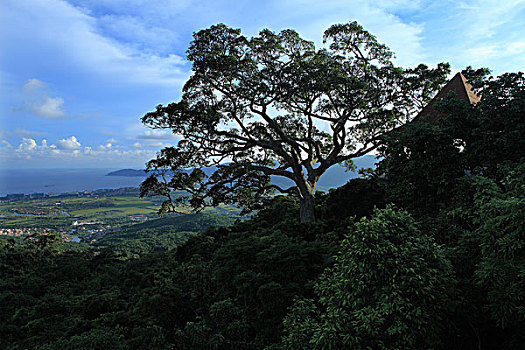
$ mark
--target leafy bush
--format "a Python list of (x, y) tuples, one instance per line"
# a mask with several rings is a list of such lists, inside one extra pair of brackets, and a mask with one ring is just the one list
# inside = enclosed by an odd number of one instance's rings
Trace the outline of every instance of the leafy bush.
[(286, 335), (283, 339), (284, 347), (292, 349), (314, 348), (319, 349), (402, 349), (435, 348), (440, 342), (442, 325), (447, 315), (450, 289), (453, 284), (451, 265), (440, 246), (419, 230), (415, 222), (409, 214), (389, 208), (377, 211), (372, 219), (363, 219), (352, 227), (347, 237), (342, 243), (334, 266), (324, 271), (315, 287), (317, 300), (297, 300), (284, 321)]

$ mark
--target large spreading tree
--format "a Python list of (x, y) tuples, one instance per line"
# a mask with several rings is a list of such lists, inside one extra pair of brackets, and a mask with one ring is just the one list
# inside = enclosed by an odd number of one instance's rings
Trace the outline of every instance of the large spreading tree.
[[(156, 108), (141, 119), (150, 128), (166, 128), (183, 137), (176, 146), (164, 148), (147, 164), (151, 175), (141, 186), (142, 195), (165, 195), (168, 199), (161, 208), (163, 212), (176, 211), (178, 205), (185, 204), (196, 210), (222, 203), (235, 203), (247, 209), (256, 208), (262, 200), (276, 191), (300, 197), (300, 214), (302, 222), (314, 221), (314, 196), (316, 185), (326, 170), (339, 163), (352, 167), (352, 159), (366, 154), (378, 147), (384, 134), (408, 121), (442, 86), (449, 71), (449, 64), (439, 64), (434, 70), (422, 65), (409, 69), (397, 67), (392, 63), (393, 53), (357, 23), (332, 25), (324, 34), (324, 48), (316, 49), (314, 43), (303, 39), (292, 29), (276, 33), (266, 29), (253, 38), (244, 37), (239, 30), (220, 24), (196, 33), (186, 56), (193, 64), (193, 74), (185, 84), (181, 101)], [(271, 181), (277, 177), (285, 177), (288, 181)], [(184, 195), (171, 196), (175, 191), (183, 191)]]

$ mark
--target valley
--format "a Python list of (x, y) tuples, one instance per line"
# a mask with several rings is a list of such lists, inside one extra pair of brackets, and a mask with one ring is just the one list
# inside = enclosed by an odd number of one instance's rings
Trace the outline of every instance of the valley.
[[(126, 195), (118, 195), (119, 190), (112, 190), (116, 195), (92, 191), (88, 194), (79, 194), (75, 196), (68, 194), (47, 198), (12, 200), (3, 200), (0, 204), (0, 235), (15, 237), (22, 237), (42, 235), (54, 235), (65, 241), (82, 242), (97, 245), (102, 239), (102, 245), (107, 246), (109, 242), (125, 243), (125, 232), (135, 232), (136, 225), (142, 229), (152, 226), (157, 227), (177, 219), (179, 224), (188, 221), (199, 221), (201, 217), (219, 217), (219, 221), (232, 222), (239, 217), (239, 210), (232, 206), (222, 206), (218, 208), (210, 208), (197, 215), (188, 215), (181, 215), (161, 217), (157, 214), (163, 199), (159, 197), (139, 198), (135, 193)], [(194, 225), (190, 230), (186, 229), (185, 232), (199, 232), (208, 227)], [(109, 234), (113, 237), (104, 241), (104, 237)], [(113, 238), (114, 234), (119, 238)]]

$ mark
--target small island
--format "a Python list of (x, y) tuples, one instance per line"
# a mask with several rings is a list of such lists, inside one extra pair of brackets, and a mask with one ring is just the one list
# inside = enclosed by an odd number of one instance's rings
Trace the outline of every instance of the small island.
[(106, 176), (116, 176), (135, 177), (145, 177), (146, 175), (146, 171), (144, 170), (130, 169), (123, 169), (115, 171), (107, 173)]

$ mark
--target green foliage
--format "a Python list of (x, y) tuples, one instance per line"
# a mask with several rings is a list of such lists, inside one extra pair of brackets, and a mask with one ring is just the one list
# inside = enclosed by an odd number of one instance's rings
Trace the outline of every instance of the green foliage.
[[(387, 200), (394, 202), (421, 215), (434, 215), (441, 210), (454, 205), (456, 189), (461, 185), (457, 181), (467, 172), (474, 174), (480, 173), (493, 178), (502, 178), (498, 171), (498, 165), (507, 162), (516, 163), (523, 162), (525, 145), (525, 79), (522, 73), (508, 73), (496, 78), (478, 78), (475, 84), (483, 100), (473, 106), (451, 94), (437, 105), (437, 110), (447, 116), (432, 123), (419, 122), (407, 125), (401, 130), (388, 136), (381, 148), (381, 154), (384, 158), (378, 165), (378, 174), (384, 177)], [(468, 76), (484, 75), (484, 73), (471, 72)]]
[[(194, 347), (209, 348), (260, 348), (278, 341), (281, 327), (281, 322), (295, 295), (306, 295), (312, 293), (311, 285), (306, 283), (316, 277), (329, 262), (336, 246), (333, 242), (318, 239), (317, 225), (308, 226), (297, 222), (297, 205), (285, 198), (277, 198), (270, 207), (249, 221), (240, 223), (230, 228), (229, 232), (222, 230), (209, 232), (206, 240), (201, 236), (194, 237), (183, 247), (176, 252), (178, 256), (194, 268), (184, 273), (197, 283), (195, 302), (200, 301), (196, 306), (199, 317), (195, 323), (188, 324), (179, 335), (191, 342)], [(229, 308), (229, 313), (238, 315), (236, 319), (226, 323), (212, 311), (220, 305)], [(236, 333), (232, 334), (232, 329), (237, 329)]]
[(61, 339), (49, 344), (40, 347), (36, 347), (35, 350), (53, 350), (57, 349), (66, 350), (119, 350), (124, 349), (121, 339), (124, 337), (118, 334), (118, 331), (96, 329), (82, 334), (73, 336), (67, 340)]
[(206, 230), (211, 227), (216, 227), (227, 226), (233, 223), (234, 219), (223, 214), (207, 212), (209, 213), (190, 214), (159, 218), (154, 220), (149, 220), (143, 223), (126, 226), (121, 231), (114, 231), (107, 234), (96, 243), (96, 247), (112, 249), (116, 253), (129, 257), (136, 257), (145, 253), (168, 250), (176, 248), (185, 242), (191, 237)]
[(483, 99), (473, 106), (450, 95), (438, 103), (437, 110), (447, 116), (432, 124), (420, 123), (405, 126), (400, 132), (390, 135), (381, 151), (384, 158), (379, 167), (379, 174), (388, 199), (412, 212), (426, 232), (447, 247), (457, 279), (454, 302), (455, 313), (451, 316), (445, 340), (445, 348), (499, 348), (512, 349), (524, 341), (520, 331), (523, 327), (523, 242), (522, 192), (523, 178), (518, 175), (523, 173), (525, 126), (525, 81), (522, 73), (508, 73), (496, 78), (487, 76), (487, 71), (469, 69), (465, 72)]
[(286, 348), (298, 349), (302, 348), (333, 349), (400, 349), (437, 347), (440, 341), (443, 322), (447, 315), (450, 289), (453, 282), (450, 263), (445, 256), (443, 248), (419, 230), (414, 220), (405, 212), (398, 212), (390, 208), (376, 212), (372, 219), (363, 219), (350, 228), (350, 233), (342, 243), (334, 265), (323, 273), (315, 287), (317, 302), (305, 300), (296, 302), (285, 320), (286, 336), (282, 339)]
[[(188, 50), (188, 58), (193, 64), (193, 74), (185, 84), (181, 101), (160, 106), (142, 118), (143, 123), (152, 128), (166, 128), (184, 137), (176, 146), (163, 149), (147, 164), (151, 175), (141, 186), (141, 195), (157, 194), (167, 197), (162, 211), (177, 211), (176, 204), (186, 203), (196, 210), (222, 203), (237, 203), (248, 210), (260, 208), (261, 200), (277, 191), (301, 198), (301, 222), (315, 222), (313, 199), (318, 181), (327, 170), (337, 164), (351, 164), (352, 159), (367, 154), (378, 146), (380, 136), (408, 120), (410, 114), (426, 103), (445, 81), (450, 69), (448, 64), (439, 64), (434, 70), (422, 64), (413, 69), (396, 68), (391, 60), (394, 53), (356, 22), (332, 25), (324, 34), (324, 48), (316, 49), (314, 43), (303, 39), (295, 30), (284, 30), (278, 33), (265, 29), (251, 39), (241, 34), (241, 30), (219, 24), (197, 32)], [(270, 181), (272, 176), (284, 178), (293, 184), (289, 189)], [(171, 199), (171, 191), (185, 190), (187, 195)], [(329, 133), (319, 129), (320, 123), (330, 124)], [(205, 174), (210, 165), (216, 166), (212, 174)]]
[[(434, 124), (407, 125), (402, 132), (389, 134), (382, 150), (384, 158), (379, 171), (324, 194), (316, 193), (315, 222), (298, 221), (301, 200), (293, 196), (275, 197), (263, 202), (263, 209), (247, 220), (232, 223), (231, 217), (207, 213), (150, 220), (106, 235), (98, 247), (64, 242), (54, 235), (36, 235), (27, 239), (0, 237), (0, 349), (312, 349), (520, 349), (524, 343), (525, 210), (524, 121), (523, 74), (506, 74), (497, 78), (486, 77), (486, 71), (467, 69), (466, 74), (485, 98), (474, 107), (449, 96), (437, 108), (449, 117)], [(359, 87), (360, 81), (346, 78), (333, 56), (311, 50), (311, 45), (291, 30), (276, 34), (266, 31), (249, 40), (224, 25), (200, 32), (193, 55), (209, 48), (215, 54), (194, 57), (200, 71), (210, 68), (209, 74), (229, 80), (223, 69), (234, 73), (254, 57), (242, 61), (231, 59), (246, 45), (263, 50), (258, 55), (287, 52), (303, 52), (289, 69), (297, 69), (297, 98), (308, 96), (308, 90), (326, 88), (324, 76)], [(333, 27), (329, 34), (335, 49), (346, 54), (355, 49), (355, 39), (370, 50), (364, 53), (378, 60), (387, 50), (355, 23)], [(93, 201), (86, 210), (77, 199), (64, 200), (62, 206), (85, 214), (105, 212), (109, 220), (137, 210), (154, 210), (150, 203), (137, 204), (138, 199), (113, 197), (111, 201)], [(410, 78), (403, 83), (421, 98), (437, 87), (443, 67), (433, 72), (421, 66), (403, 72)], [(185, 127), (204, 130), (225, 116), (211, 113), (204, 120), (192, 114), (176, 116), (191, 119)], [(274, 120), (289, 133), (302, 129), (296, 115)], [(244, 201), (254, 194), (247, 184), (262, 180), (255, 175), (242, 181)], [(190, 78), (187, 93), (203, 93), (200, 77)], [(194, 113), (232, 107), (197, 104), (187, 111)], [(174, 176), (176, 182), (200, 181), (202, 173)], [(221, 176), (244, 176), (245, 171), (231, 167), (220, 171)], [(355, 64), (377, 78), (379, 73), (357, 58)], [(321, 154), (331, 145), (321, 142), (327, 135), (315, 134)], [(110, 212), (113, 201), (118, 205), (123, 202), (128, 206), (121, 213)], [(341, 101), (361, 101), (362, 95), (341, 96)], [(374, 126), (359, 128), (353, 130), (368, 137)], [(215, 55), (225, 44), (233, 55)], [(262, 135), (266, 130), (256, 123), (250, 126)], [(65, 218), (39, 218), (49, 220), (66, 225)], [(404, 210), (397, 210), (386, 203), (393, 201)], [(260, 98), (268, 92), (263, 89), (253, 96)], [(268, 65), (268, 74), (281, 68)], [(185, 156), (199, 158), (200, 154), (188, 152)]]
[(448, 207), (454, 198), (451, 194), (457, 186), (457, 179), (465, 175), (466, 162), (460, 148), (461, 144), (457, 139), (446, 121), (439, 121), (435, 124), (425, 123), (410, 124), (389, 137), (381, 149), (381, 155), (385, 158), (379, 163), (378, 173), (384, 177), (387, 200), (419, 214), (434, 212)]
[(450, 117), (448, 121), (453, 127), (452, 131), (457, 139), (461, 139), (465, 147), (465, 156), (470, 170), (483, 165), (483, 174), (493, 177), (497, 175), (498, 164), (506, 160), (515, 163), (522, 162), (524, 157), (525, 141), (525, 77), (523, 73), (518, 73), (506, 73), (496, 78), (490, 77), (485, 77), (474, 82), (477, 91), (482, 98), (480, 102), (474, 107), (459, 106), (458, 100), (450, 99), (444, 100), (439, 109)]
[(487, 306), (492, 316), (502, 328), (525, 324), (525, 186), (525, 164), (521, 164), (511, 171), (505, 182), (504, 191), (492, 180), (481, 177), (474, 178), (473, 183), (476, 189), (474, 201), (474, 222), (479, 225), (471, 239), (480, 246), (480, 255), (475, 274), (478, 283), (487, 293)]
[[(96, 252), (80, 244), (50, 242), (44, 246), (35, 241), (1, 240), (0, 253), (0, 347), (25, 349), (74, 348), (83, 343), (93, 347), (148, 349), (189, 348), (260, 348), (279, 341), (283, 318), (295, 296), (307, 297), (313, 295), (312, 281), (331, 261), (337, 247), (340, 228), (319, 223), (306, 225), (297, 221), (298, 206), (294, 199), (277, 198), (253, 218), (228, 227), (218, 228), (193, 236), (176, 250), (137, 255), (134, 259), (125, 259), (108, 249)], [(170, 227), (192, 230), (207, 224), (221, 224), (224, 219), (214, 215), (200, 215), (183, 217), (169, 217), (136, 225), (136, 231), (127, 232), (146, 241), (146, 232), (168, 232)]]
[(366, 216), (370, 216), (373, 212), (374, 208), (384, 208), (386, 204), (385, 201), (385, 189), (378, 183), (380, 182), (375, 176), (367, 179), (361, 178), (352, 179), (342, 186), (336, 189), (332, 189), (328, 194), (319, 196), (317, 212), (326, 221), (337, 221), (341, 219), (353, 216), (360, 218)]

